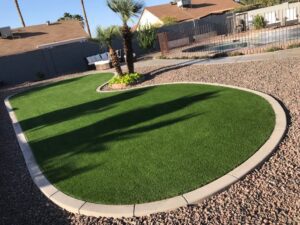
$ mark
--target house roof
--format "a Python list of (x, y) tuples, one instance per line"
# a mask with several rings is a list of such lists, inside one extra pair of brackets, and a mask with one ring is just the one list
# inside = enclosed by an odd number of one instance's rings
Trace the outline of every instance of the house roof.
[(192, 0), (192, 5), (188, 8), (180, 8), (175, 5), (170, 4), (165, 4), (154, 6), (144, 8), (161, 20), (166, 17), (171, 17), (175, 18), (179, 22), (190, 20), (197, 19), (213, 14), (222, 13), (236, 8), (240, 6), (240, 5), (232, 0)]
[(35, 50), (43, 47), (53, 45), (53, 46), (78, 40), (88, 38), (88, 35), (83, 28), (81, 22), (73, 20), (71, 21), (63, 21), (51, 24), (51, 25), (44, 24), (40, 25), (30, 26), (23, 28), (13, 29), (12, 31), (15, 38), (5, 39), (0, 38), (0, 56), (3, 56), (17, 54)]

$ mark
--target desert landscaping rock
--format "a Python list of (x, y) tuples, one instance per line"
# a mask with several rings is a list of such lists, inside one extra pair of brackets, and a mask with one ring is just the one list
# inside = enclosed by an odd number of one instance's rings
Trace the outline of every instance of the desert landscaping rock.
[[(4, 185), (0, 186), (1, 197), (0, 202), (0, 212), (1, 224), (239, 224), (299, 224), (300, 196), (299, 192), (300, 182), (300, 106), (299, 98), (300, 94), (300, 59), (295, 57), (278, 60), (234, 64), (186, 66), (157, 74), (143, 83), (143, 85), (162, 83), (176, 81), (194, 81), (220, 83), (248, 88), (270, 94), (280, 100), (285, 106), (290, 114), (289, 127), (286, 137), (272, 156), (259, 168), (253, 171), (242, 180), (234, 184), (228, 189), (196, 205), (181, 208), (168, 212), (154, 214), (146, 217), (134, 217), (125, 219), (97, 218), (82, 216), (65, 212), (50, 202), (37, 188), (32, 181), (25, 164), (6, 111), (3, 101), (6, 96), (32, 85), (30, 84), (1, 90), (0, 131), (0, 155), (0, 179)], [(152, 67), (140, 68), (138, 72), (150, 72), (158, 68)], [(56, 80), (65, 79), (63, 76)]]

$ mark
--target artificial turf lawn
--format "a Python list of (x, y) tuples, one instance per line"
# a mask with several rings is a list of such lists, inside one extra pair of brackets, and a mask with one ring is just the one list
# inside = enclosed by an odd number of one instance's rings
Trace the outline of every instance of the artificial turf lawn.
[(38, 163), (46, 176), (55, 186), (68, 195), (87, 201), (108, 204), (122, 204), (141, 203), (168, 198), (193, 190), (223, 175), (250, 157), (269, 137), (274, 127), (275, 117), (272, 108), (263, 98), (247, 92), (215, 86), (191, 84), (177, 84), (145, 88), (123, 92), (104, 94), (96, 93), (96, 87), (111, 78), (112, 74), (98, 74), (61, 82), (29, 91), (11, 98), (11, 102), (28, 139)]

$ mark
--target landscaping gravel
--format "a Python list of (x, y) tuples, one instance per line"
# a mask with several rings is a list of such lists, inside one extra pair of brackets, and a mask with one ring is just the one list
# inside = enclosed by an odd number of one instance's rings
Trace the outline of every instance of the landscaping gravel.
[[(0, 92), (0, 184), (0, 224), (10, 225), (17, 224), (101, 224), (300, 224), (300, 114), (300, 58), (288, 58), (282, 60), (258, 62), (251, 62), (234, 64), (186, 66), (181, 68), (169, 68), (167, 72), (154, 73), (141, 85), (177, 81), (192, 81), (215, 82), (240, 86), (268, 93), (280, 100), (286, 108), (289, 114), (289, 127), (286, 137), (280, 145), (277, 151), (259, 168), (249, 174), (242, 180), (233, 185), (228, 189), (196, 205), (180, 208), (171, 212), (155, 214), (147, 217), (123, 219), (95, 218), (70, 214), (60, 209), (44, 197), (32, 182), (21, 154), (11, 125), (3, 103), (4, 97), (23, 87), (21, 86), (7, 90), (3, 89)], [(138, 68), (139, 72), (156, 71), (156, 67)], [(55, 80), (66, 78), (62, 77)]]

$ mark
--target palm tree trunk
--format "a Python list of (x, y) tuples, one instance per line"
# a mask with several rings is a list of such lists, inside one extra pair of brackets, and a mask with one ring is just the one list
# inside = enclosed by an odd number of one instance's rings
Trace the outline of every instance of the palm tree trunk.
[(18, 0), (15, 0), (16, 9), (17, 9), (21, 22), (24, 28), (25, 26), (26, 28), (26, 25), (23, 17), (19, 6)]
[(123, 74), (120, 64), (119, 59), (116, 52), (112, 47), (113, 46), (109, 46), (109, 51), (112, 62), (112, 64), (116, 71), (119, 76), (122, 76)]
[(132, 35), (130, 29), (126, 23), (124, 23), (122, 29), (122, 33), (124, 44), (124, 50), (126, 58), (126, 61), (128, 69), (128, 73), (134, 73), (134, 60), (133, 56), (132, 41)]
[(86, 25), (88, 32), (88, 33), (91, 38), (91, 33), (89, 24), (87, 16), (85, 7), (84, 0), (81, 0), (81, 3), (84, 16)]

